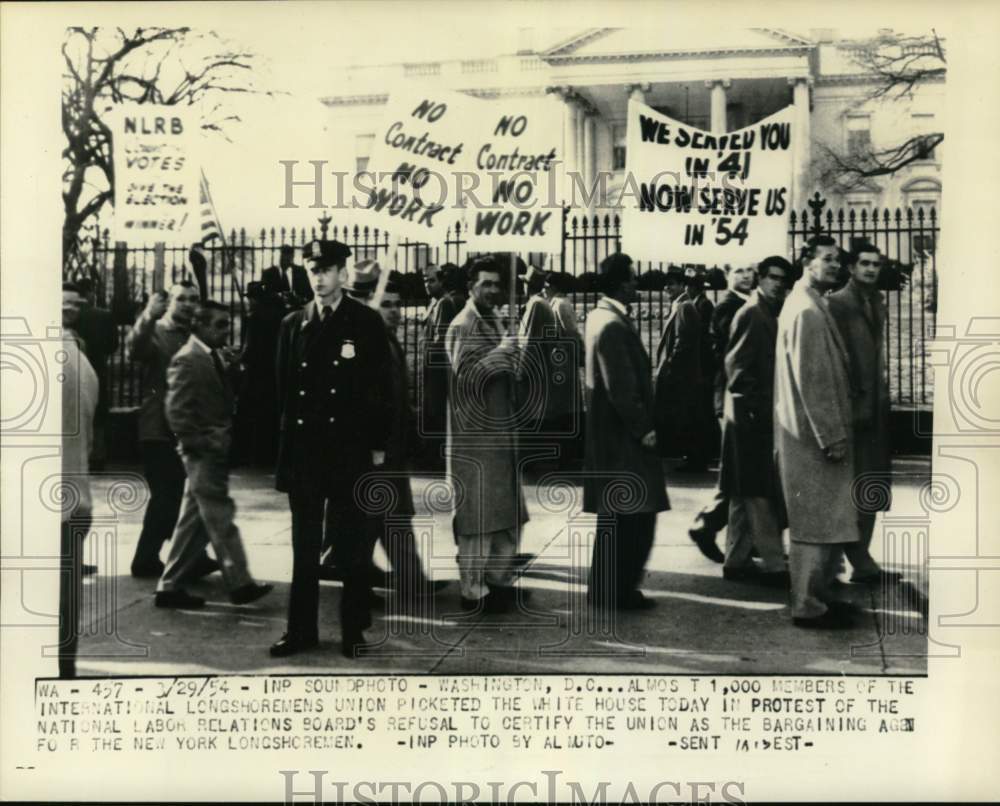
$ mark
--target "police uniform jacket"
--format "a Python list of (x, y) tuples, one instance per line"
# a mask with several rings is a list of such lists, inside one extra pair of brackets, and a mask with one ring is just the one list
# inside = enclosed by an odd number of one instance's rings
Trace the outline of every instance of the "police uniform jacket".
[(282, 491), (309, 489), (351, 503), (355, 481), (372, 467), (371, 451), (385, 451), (391, 411), (388, 399), (389, 345), (382, 319), (377, 312), (344, 295), (326, 323), (322, 322), (315, 300), (284, 318), (280, 329), (277, 356), (277, 385), (280, 426), (276, 487)]

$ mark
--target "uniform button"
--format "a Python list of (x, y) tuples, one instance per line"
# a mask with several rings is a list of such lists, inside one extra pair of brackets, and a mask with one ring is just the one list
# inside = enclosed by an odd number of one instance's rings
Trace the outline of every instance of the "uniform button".
[(299, 393), (300, 396), (305, 396), (306, 393), (305, 390), (300, 390)]
[(334, 366), (338, 366), (339, 364), (339, 360), (334, 360), (333, 363)]
[(336, 420), (335, 419), (334, 417), (330, 417), (329, 420), (330, 423), (332, 423)]
[(336, 390), (335, 388), (331, 388), (330, 391), (331, 394), (336, 394)]
[(301, 367), (305, 368), (307, 366), (307, 362), (303, 361), (301, 364)]
[(302, 421), (304, 420), (300, 418), (296, 421), (298, 425), (302, 425), (304, 421)]

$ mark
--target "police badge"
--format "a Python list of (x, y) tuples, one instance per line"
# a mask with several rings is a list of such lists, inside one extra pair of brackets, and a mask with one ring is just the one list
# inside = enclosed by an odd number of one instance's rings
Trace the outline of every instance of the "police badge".
[(351, 340), (345, 340), (341, 349), (341, 357), (345, 359), (350, 359), (354, 358), (356, 354), (354, 342)]

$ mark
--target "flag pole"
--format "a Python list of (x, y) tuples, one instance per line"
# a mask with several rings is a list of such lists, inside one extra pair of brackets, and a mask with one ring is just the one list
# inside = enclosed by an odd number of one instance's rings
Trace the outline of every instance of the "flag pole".
[[(239, 298), (241, 316), (244, 321), (247, 317), (247, 313), (243, 289), (236, 277), (231, 253), (226, 242), (224, 228), (215, 206), (203, 168), (201, 168), (200, 173), (206, 196), (219, 229), (219, 236), (223, 246), (223, 262), (229, 264), (228, 274)], [(241, 336), (244, 331), (241, 326)]]

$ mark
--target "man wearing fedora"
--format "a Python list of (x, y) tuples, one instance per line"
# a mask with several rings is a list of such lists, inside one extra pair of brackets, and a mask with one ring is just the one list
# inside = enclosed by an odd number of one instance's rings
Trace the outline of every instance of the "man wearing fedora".
[(390, 413), (384, 390), (389, 363), (388, 344), (380, 315), (344, 293), (350, 249), (338, 241), (313, 241), (303, 249), (314, 298), (301, 309), (284, 317), (279, 336), (277, 367), (278, 406), (281, 413), (276, 488), (289, 494), (292, 525), (293, 569), (286, 633), (270, 648), (273, 657), (285, 657), (318, 645), (319, 569), (325, 507), (332, 507), (343, 530), (342, 558), (346, 566), (340, 610), (343, 655), (352, 659), (364, 639), (363, 630), (370, 626), (370, 580), (366, 572), (369, 561), (366, 518), (353, 492), (360, 478), (384, 463)]

